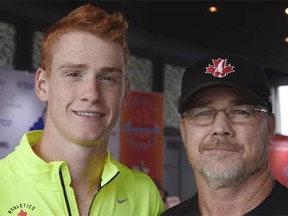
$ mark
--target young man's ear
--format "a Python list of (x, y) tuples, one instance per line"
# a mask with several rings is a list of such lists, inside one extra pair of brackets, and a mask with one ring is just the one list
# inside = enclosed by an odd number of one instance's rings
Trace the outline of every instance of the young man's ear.
[(41, 101), (46, 102), (48, 101), (48, 82), (47, 73), (44, 69), (40, 68), (36, 71), (35, 80), (35, 92), (38, 97)]

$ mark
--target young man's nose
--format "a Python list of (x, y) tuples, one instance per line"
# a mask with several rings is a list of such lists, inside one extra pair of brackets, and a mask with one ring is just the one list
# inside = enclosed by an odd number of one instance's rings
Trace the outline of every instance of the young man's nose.
[(91, 79), (87, 80), (83, 86), (82, 99), (82, 100), (86, 100), (92, 102), (99, 99), (101, 95), (101, 89), (99, 83), (98, 84), (96, 77), (95, 79)]

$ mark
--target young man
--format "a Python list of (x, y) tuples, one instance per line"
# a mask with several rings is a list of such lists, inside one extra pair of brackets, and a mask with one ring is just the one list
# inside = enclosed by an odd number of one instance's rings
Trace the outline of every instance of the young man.
[(51, 26), (45, 34), (41, 46), (41, 67), (37, 70), (35, 80), (35, 91), (40, 100), (47, 104), (47, 112), (44, 131), (36, 131), (25, 134), (16, 150), (0, 162), (0, 215), (134, 215), (158, 215), (165, 209), (157, 188), (149, 177), (139, 172), (131, 170), (113, 159), (107, 150), (109, 135), (117, 120), (122, 108), (126, 104), (129, 92), (129, 81), (127, 69), (129, 53), (125, 35), (127, 28), (127, 23), (120, 13), (110, 15), (104, 11), (91, 5), (84, 5), (74, 10), (70, 14)]
[(195, 173), (195, 178), (198, 191), (193, 197), (167, 210), (163, 215), (213, 215), (217, 216), (230, 215), (288, 215), (287, 201), (288, 197), (288, 189), (272, 178), (269, 170), (268, 155), (268, 148), (274, 135), (275, 120), (270, 99), (270, 92), (266, 80), (264, 72), (260, 66), (244, 57), (231, 54), (215, 54), (202, 59), (186, 70), (183, 76), (179, 112), (182, 117), (180, 121), (180, 131), (187, 153), (188, 159)]

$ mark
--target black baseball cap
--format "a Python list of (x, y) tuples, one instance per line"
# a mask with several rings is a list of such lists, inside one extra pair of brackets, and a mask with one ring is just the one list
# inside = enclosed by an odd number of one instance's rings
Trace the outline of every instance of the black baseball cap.
[(195, 63), (185, 71), (182, 80), (181, 93), (178, 110), (180, 114), (183, 114), (189, 107), (190, 100), (195, 93), (200, 90), (208, 87), (219, 86), (224, 86), (236, 88), (244, 90), (251, 94), (259, 101), (259, 105), (266, 107), (271, 114), (272, 110), (271, 95), (264, 70), (260, 65), (245, 57), (228, 53), (219, 53), (210, 55), (200, 60)]

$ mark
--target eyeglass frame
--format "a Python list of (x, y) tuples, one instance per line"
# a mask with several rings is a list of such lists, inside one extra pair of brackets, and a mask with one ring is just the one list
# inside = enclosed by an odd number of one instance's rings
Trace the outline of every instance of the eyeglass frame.
[[(192, 109), (205, 108), (210, 111), (213, 111), (213, 117), (211, 123), (207, 123), (203, 124), (195, 123), (191, 122), (191, 119), (187, 119), (188, 123), (192, 125), (206, 126), (211, 125), (213, 124), (217, 115), (220, 111), (223, 111), (228, 120), (232, 123), (240, 124), (243, 123), (248, 123), (252, 122), (255, 118), (256, 111), (257, 112), (263, 112), (269, 114), (269, 111), (267, 107), (265, 107), (258, 105), (243, 104), (239, 105), (233, 105), (225, 108), (217, 109), (216, 109), (212, 107), (191, 107), (181, 114), (181, 118), (183, 119), (187, 116), (189, 117), (188, 111)], [(253, 111), (251, 120), (246, 122), (245, 121), (241, 122), (234, 122), (229, 116), (230, 112), (226, 113), (227, 109), (228, 111), (232, 109), (234, 107), (240, 107), (242, 106), (249, 106)], [(190, 116), (192, 116), (191, 114)]]

